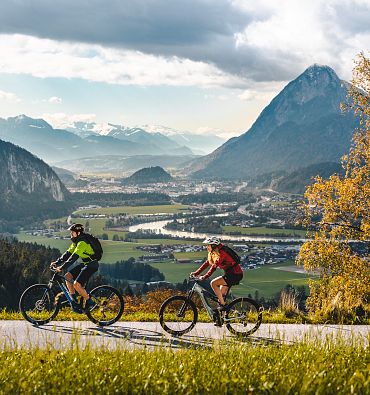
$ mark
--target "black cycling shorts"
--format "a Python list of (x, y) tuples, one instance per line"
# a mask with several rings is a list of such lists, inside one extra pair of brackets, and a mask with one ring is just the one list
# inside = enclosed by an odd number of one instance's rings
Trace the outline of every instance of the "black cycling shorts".
[(80, 263), (68, 272), (71, 273), (71, 274), (74, 280), (84, 286), (93, 274), (98, 271), (99, 265), (98, 261), (93, 261), (85, 265), (85, 264)]
[(239, 284), (243, 277), (243, 273), (238, 274), (232, 273), (225, 273), (222, 277), (225, 281), (228, 287)]

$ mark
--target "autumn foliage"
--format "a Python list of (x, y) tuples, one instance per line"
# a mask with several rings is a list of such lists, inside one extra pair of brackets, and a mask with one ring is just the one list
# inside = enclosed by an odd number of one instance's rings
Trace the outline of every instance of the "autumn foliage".
[[(341, 317), (351, 315), (355, 317), (367, 315), (370, 311), (370, 263), (369, 254), (370, 232), (370, 59), (366, 58), (364, 54), (360, 54), (357, 59), (353, 73), (353, 80), (348, 92), (348, 103), (341, 105), (345, 111), (354, 111), (355, 115), (359, 117), (360, 126), (354, 133), (350, 153), (342, 158), (342, 164), (345, 170), (345, 176), (334, 174), (327, 180), (317, 177), (314, 184), (308, 187), (305, 193), (305, 223), (310, 230), (315, 229), (311, 235), (312, 239), (304, 244), (301, 249), (297, 260), (297, 264), (303, 264), (306, 270), (319, 272), (319, 280), (310, 280), (310, 296), (307, 302), (309, 309), (313, 312), (331, 316), (335, 315)], [(354, 247), (354, 242), (361, 246), (362, 254), (357, 253)]]

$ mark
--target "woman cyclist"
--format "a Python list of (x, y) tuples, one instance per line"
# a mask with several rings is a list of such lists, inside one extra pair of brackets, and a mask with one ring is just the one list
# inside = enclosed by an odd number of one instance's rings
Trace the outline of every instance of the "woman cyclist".
[(243, 277), (243, 271), (239, 263), (224, 250), (224, 246), (218, 238), (212, 236), (206, 238), (202, 243), (207, 245), (208, 255), (207, 261), (203, 263), (199, 269), (191, 273), (192, 276), (197, 276), (205, 270), (209, 266), (211, 266), (205, 275), (199, 277), (200, 280), (204, 280), (210, 277), (217, 267), (224, 270), (224, 275), (214, 278), (211, 282), (211, 286), (217, 296), (219, 303), (219, 311), (226, 311), (227, 309), (224, 298), (231, 286), (239, 284)]

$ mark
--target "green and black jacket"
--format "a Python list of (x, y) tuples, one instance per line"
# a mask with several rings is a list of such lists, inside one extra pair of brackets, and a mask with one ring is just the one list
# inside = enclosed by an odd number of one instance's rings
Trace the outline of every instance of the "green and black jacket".
[(86, 237), (84, 233), (81, 233), (78, 237), (72, 240), (72, 243), (68, 249), (55, 263), (60, 264), (64, 262), (63, 267), (67, 268), (77, 261), (81, 257), (83, 264), (87, 264), (93, 261), (92, 256), (94, 255), (94, 251), (92, 247), (88, 242)]

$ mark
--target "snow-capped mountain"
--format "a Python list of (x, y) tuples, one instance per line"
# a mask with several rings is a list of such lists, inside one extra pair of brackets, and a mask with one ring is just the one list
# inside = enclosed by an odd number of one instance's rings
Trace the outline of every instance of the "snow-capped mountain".
[(85, 138), (88, 136), (94, 135), (107, 136), (122, 140), (128, 141), (154, 147), (158, 147), (158, 150), (171, 150), (172, 154), (185, 155), (191, 155), (192, 153), (191, 149), (184, 144), (180, 144), (173, 140), (158, 132), (149, 132), (139, 127), (129, 127), (108, 123), (94, 123), (76, 122), (67, 128), (68, 131)]
[(215, 134), (199, 134), (188, 132), (184, 132), (164, 126), (158, 125), (142, 125), (130, 127), (108, 123), (74, 122), (65, 129), (84, 138), (90, 135), (99, 135), (110, 136), (118, 139), (131, 141), (142, 144), (148, 144), (160, 147), (167, 150), (175, 150), (176, 154), (188, 155), (193, 153), (203, 155), (211, 152), (226, 141)]
[(141, 125), (139, 127), (151, 133), (160, 133), (165, 136), (175, 141), (180, 145), (184, 145), (190, 148), (193, 152), (197, 154), (202, 155), (210, 153), (223, 144), (226, 140), (220, 137), (214, 133), (194, 133), (186, 131), (181, 131), (171, 128), (165, 126), (157, 125)]

